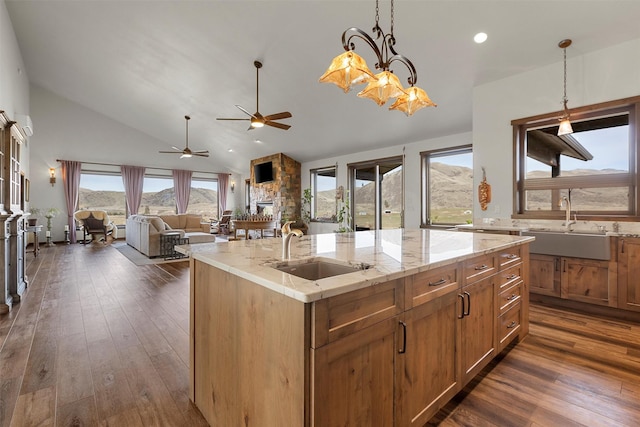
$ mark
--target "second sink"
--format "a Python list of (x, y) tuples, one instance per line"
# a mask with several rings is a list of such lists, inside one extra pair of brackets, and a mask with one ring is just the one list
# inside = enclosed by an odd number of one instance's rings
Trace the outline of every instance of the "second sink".
[(533, 236), (537, 239), (530, 244), (530, 252), (540, 254), (602, 260), (608, 260), (611, 258), (610, 241), (610, 237), (603, 234), (590, 234), (574, 232), (532, 231), (522, 232), (522, 235)]

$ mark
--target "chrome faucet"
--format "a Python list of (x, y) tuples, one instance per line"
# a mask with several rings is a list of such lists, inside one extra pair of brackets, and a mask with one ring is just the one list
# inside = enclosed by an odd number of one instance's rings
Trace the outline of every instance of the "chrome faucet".
[(566, 230), (567, 232), (571, 231), (571, 225), (576, 223), (576, 221), (572, 221), (570, 218), (571, 214), (571, 203), (568, 197), (564, 196), (563, 195), (560, 207), (565, 207), (565, 213), (566, 211), (565, 220), (565, 224)]
[(290, 257), (290, 251), (291, 239), (294, 235), (300, 238), (303, 234), (302, 230), (296, 229), (291, 229), (290, 225), (294, 222), (293, 221), (289, 221), (284, 223), (281, 229), (283, 240), (282, 256), (283, 260), (288, 260)]

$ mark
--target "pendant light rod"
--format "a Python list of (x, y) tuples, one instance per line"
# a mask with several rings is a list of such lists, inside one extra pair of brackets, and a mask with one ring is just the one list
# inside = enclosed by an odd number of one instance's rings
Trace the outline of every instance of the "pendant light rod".
[[(410, 86), (414, 86), (417, 82), (417, 73), (415, 67), (411, 61), (406, 57), (397, 53), (394, 48), (396, 41), (393, 33), (394, 9), (394, 4), (393, 0), (391, 2), (391, 33), (385, 34), (379, 25), (378, 0), (376, 0), (376, 14), (375, 25), (372, 30), (377, 39), (381, 40), (381, 47), (379, 48), (374, 39), (362, 30), (356, 27), (349, 28), (342, 33), (342, 43), (345, 51), (351, 51), (355, 50), (354, 38), (358, 38), (364, 41), (369, 45), (376, 55), (377, 59), (375, 66), (376, 70), (391, 71), (390, 66), (392, 62), (400, 62), (406, 66), (410, 74), (407, 81)], [(392, 55), (388, 55), (390, 51)]]
[(560, 47), (563, 51), (563, 63), (564, 67), (563, 82), (563, 96), (562, 100), (563, 104), (563, 111), (562, 116), (559, 120), (560, 122), (557, 135), (559, 136), (565, 135), (573, 133), (573, 131), (570, 120), (570, 114), (567, 107), (568, 100), (566, 87), (567, 85), (567, 71), (566, 50), (572, 43), (572, 39), (563, 39), (558, 43), (558, 47)]

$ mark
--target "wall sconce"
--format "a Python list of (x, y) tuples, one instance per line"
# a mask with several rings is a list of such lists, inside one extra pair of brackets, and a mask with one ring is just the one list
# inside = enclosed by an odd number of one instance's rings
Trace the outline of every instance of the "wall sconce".
[(235, 186), (235, 181), (231, 181), (230, 188), (232, 193), (234, 192)]
[(49, 168), (49, 174), (50, 178), (49, 182), (51, 183), (52, 187), (53, 187), (56, 182), (55, 169), (56, 168)]

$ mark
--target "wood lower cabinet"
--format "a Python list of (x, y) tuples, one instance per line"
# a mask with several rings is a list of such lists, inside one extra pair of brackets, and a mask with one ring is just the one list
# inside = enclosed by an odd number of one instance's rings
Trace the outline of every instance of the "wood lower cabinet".
[(534, 293), (557, 297), (564, 299), (612, 307), (618, 307), (617, 263), (614, 256), (612, 261), (607, 261), (545, 255), (539, 254), (530, 254), (530, 290)]
[(400, 332), (398, 317), (395, 316), (384, 321), (312, 351), (311, 359), (314, 372), (314, 384), (311, 399), (313, 404), (311, 426), (393, 426), (395, 417), (394, 391), (400, 359), (397, 348)]
[(462, 292), (459, 296), (461, 304), (464, 300), (464, 306), (461, 305), (460, 320), (461, 348), (461, 360), (462, 378), (465, 383), (472, 379), (495, 355), (495, 342), (494, 338), (496, 314), (495, 307), (495, 277), (490, 277), (462, 288)]
[(558, 297), (561, 297), (561, 278), (560, 271), (561, 257), (549, 255), (537, 254), (530, 254), (530, 291), (533, 293)]
[(399, 421), (396, 426), (422, 426), (461, 389), (460, 371), (457, 356), (460, 345), (460, 322), (456, 320), (459, 312), (458, 289), (454, 288), (444, 295), (406, 311), (404, 320), (407, 333), (406, 348), (398, 357), (402, 360), (404, 369), (398, 373), (402, 381)]
[(335, 426), (423, 426), (475, 376), (497, 353), (497, 343), (507, 343), (527, 332), (525, 311), (527, 295), (523, 282), (528, 253), (526, 244), (514, 253), (489, 254), (309, 303), (301, 302), (198, 260), (191, 260), (191, 381), (190, 396), (211, 426), (249, 425), (330, 427)]
[(618, 272), (619, 286), (619, 307), (627, 310), (640, 311), (640, 238), (620, 238), (618, 246), (619, 268)]

